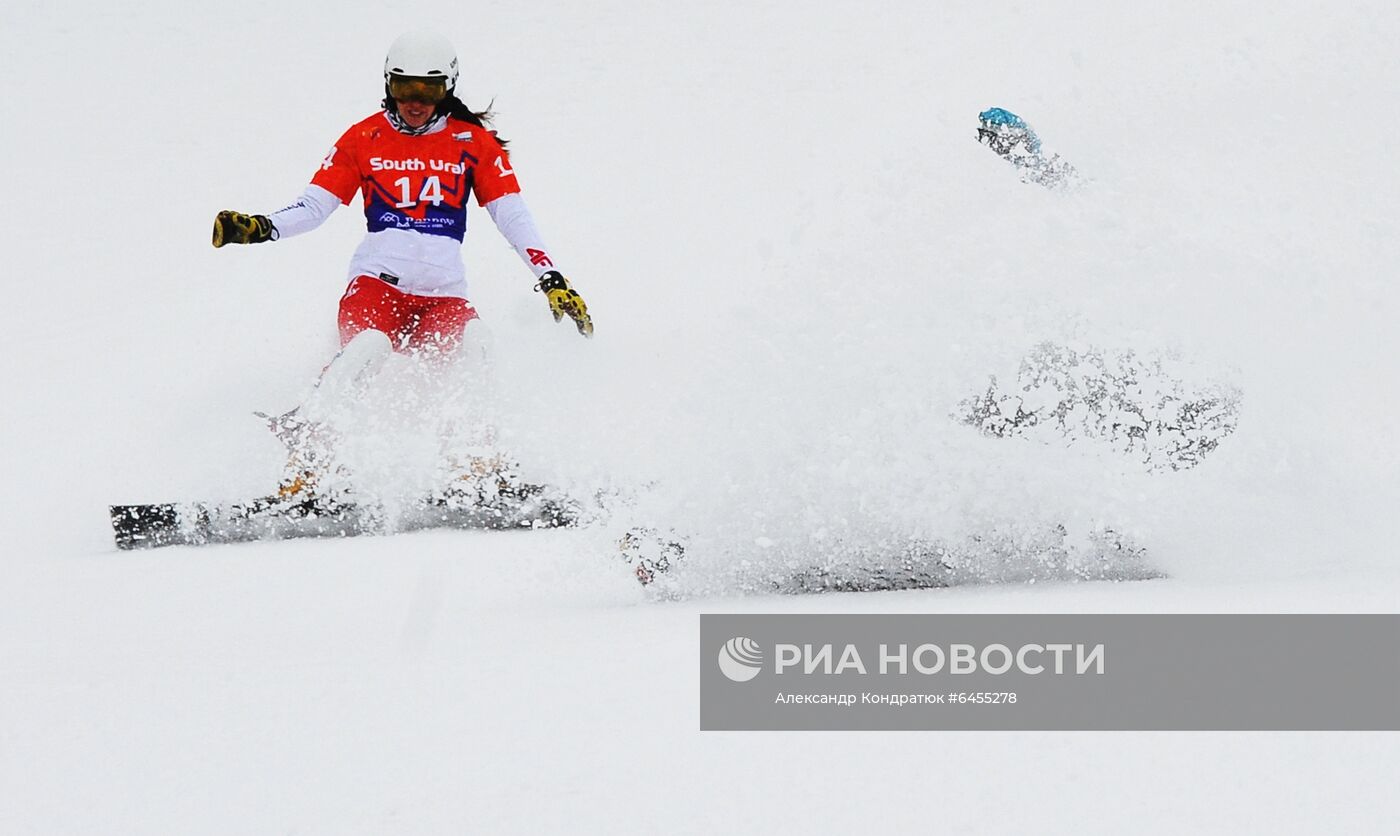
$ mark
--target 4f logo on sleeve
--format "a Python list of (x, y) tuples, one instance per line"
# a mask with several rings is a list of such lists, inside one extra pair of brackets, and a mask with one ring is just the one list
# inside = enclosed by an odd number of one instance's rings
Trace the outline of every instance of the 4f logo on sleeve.
[(337, 151), (337, 146), (332, 146), (321, 165), (321, 170), (329, 170), (333, 165), (333, 159)]
[(531, 248), (527, 248), (526, 252), (532, 265), (552, 267), (552, 262), (547, 253), (541, 250)]

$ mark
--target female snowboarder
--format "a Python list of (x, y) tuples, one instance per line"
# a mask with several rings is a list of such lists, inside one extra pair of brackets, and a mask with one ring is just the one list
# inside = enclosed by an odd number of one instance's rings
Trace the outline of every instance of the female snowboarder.
[[(471, 111), (456, 94), (459, 61), (451, 44), (438, 34), (417, 32), (402, 35), (390, 47), (384, 65), (384, 95), (380, 111), (351, 126), (332, 146), (301, 196), (287, 207), (265, 215), (222, 210), (215, 218), (212, 245), (263, 243), (312, 231), (358, 192), (362, 195), (368, 232), (350, 260), (347, 287), (339, 303), (338, 321), (342, 351), (325, 370), (309, 400), (288, 414), (269, 419), (271, 427), (288, 446), (291, 459), (279, 493), (286, 498), (311, 493), (330, 455), (325, 412), (346, 399), (396, 350), (444, 363), (457, 353), (467, 324), (478, 316), (470, 301), (460, 249), (466, 232), (468, 196), (473, 195), (533, 273), (536, 290), (543, 291), (556, 321), (568, 316), (583, 336), (592, 337), (593, 325), (585, 303), (556, 266), (525, 203), (505, 144), (488, 126), (489, 113)], [(494, 475), (504, 464), (498, 455), (485, 464), (479, 458), (449, 466), (474, 476)]]

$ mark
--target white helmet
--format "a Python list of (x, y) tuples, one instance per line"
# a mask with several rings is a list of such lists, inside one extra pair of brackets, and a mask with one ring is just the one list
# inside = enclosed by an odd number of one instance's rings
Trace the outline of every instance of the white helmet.
[(393, 42), (386, 56), (384, 74), (386, 85), (392, 75), (431, 78), (444, 76), (447, 80), (447, 88), (449, 92), (454, 89), (458, 76), (458, 60), (451, 43), (443, 37), (432, 32), (418, 31), (403, 34)]

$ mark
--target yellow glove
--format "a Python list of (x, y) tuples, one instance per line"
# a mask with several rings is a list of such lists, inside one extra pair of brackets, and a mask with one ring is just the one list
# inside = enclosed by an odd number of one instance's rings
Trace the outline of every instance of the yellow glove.
[(542, 276), (535, 289), (544, 291), (556, 322), (561, 321), (565, 314), (572, 319), (583, 336), (590, 338), (593, 334), (593, 325), (584, 300), (569, 284), (566, 278), (558, 271), (549, 271)]
[(265, 215), (248, 215), (224, 209), (217, 214), (213, 227), (212, 244), (216, 248), (229, 244), (252, 244), (276, 239), (276, 228)]

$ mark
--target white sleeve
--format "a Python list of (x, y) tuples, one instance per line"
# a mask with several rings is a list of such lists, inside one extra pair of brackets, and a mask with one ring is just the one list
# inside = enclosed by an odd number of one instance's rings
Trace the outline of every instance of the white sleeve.
[(290, 205), (267, 216), (275, 228), (277, 239), (298, 235), (312, 230), (320, 226), (341, 204), (340, 199), (323, 187), (313, 184), (308, 186), (301, 196)]
[(511, 193), (489, 202), (485, 206), (497, 228), (530, 269), (537, 279), (545, 273), (557, 269), (545, 246), (531, 214), (520, 193)]

